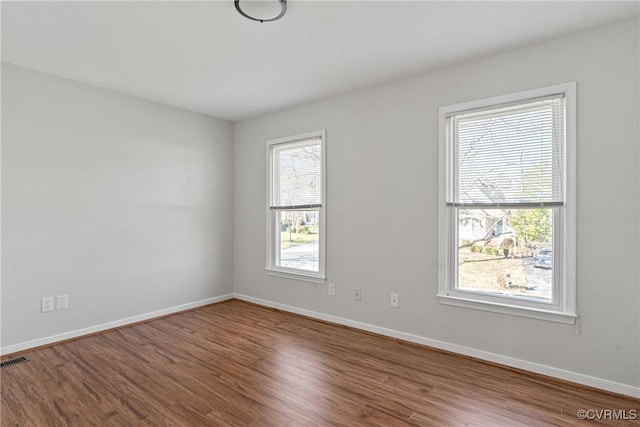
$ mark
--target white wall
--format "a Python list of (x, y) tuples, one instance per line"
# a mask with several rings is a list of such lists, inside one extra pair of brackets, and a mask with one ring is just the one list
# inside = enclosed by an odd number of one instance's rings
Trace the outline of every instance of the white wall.
[[(19, 349), (23, 343), (73, 331), (232, 293), (233, 233), (233, 131), (231, 123), (3, 63), (2, 76), (2, 349)], [(40, 297), (69, 294), (69, 310), (40, 314)]]
[[(464, 346), (474, 354), (492, 353), (508, 363), (615, 390), (640, 395), (640, 301), (638, 268), (639, 252), (639, 44), (638, 19), (633, 19), (439, 70), (417, 77), (306, 105), (235, 124), (235, 293), (276, 305), (329, 318), (333, 316), (424, 338), (425, 343), (439, 341), (446, 347)], [(436, 301), (438, 233), (438, 110), (441, 106), (566, 82), (576, 80), (578, 93), (577, 193), (577, 283), (579, 320), (575, 326), (441, 305)], [(326, 128), (327, 132), (327, 269), (329, 281), (336, 284), (337, 297), (327, 297), (326, 287), (265, 275), (265, 140)], [(389, 292), (400, 293), (400, 309), (389, 309)], [(362, 287), (362, 303), (352, 301), (352, 288)]]

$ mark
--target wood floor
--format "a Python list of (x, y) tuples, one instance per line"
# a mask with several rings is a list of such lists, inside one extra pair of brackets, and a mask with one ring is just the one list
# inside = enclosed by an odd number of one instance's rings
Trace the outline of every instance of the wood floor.
[(636, 410), (640, 416), (640, 400), (615, 395), (536, 375), (496, 366), (472, 359), (235, 300), (221, 303), (25, 353), (30, 362), (3, 368), (1, 372), (1, 426), (8, 426), (316, 426), (514, 426), (639, 425), (639, 421), (580, 421), (576, 415), (579, 410), (626, 410), (628, 419)]

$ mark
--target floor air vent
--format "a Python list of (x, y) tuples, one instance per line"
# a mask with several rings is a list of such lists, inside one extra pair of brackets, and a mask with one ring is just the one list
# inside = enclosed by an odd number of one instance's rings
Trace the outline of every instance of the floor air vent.
[(21, 363), (27, 362), (29, 360), (24, 357), (19, 357), (17, 358), (8, 360), (0, 363), (0, 368), (2, 368), (10, 366)]

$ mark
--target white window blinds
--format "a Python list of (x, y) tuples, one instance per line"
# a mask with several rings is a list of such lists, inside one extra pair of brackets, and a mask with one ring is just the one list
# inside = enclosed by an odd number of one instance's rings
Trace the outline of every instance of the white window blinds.
[(271, 209), (303, 209), (318, 208), (322, 206), (321, 143), (321, 137), (289, 144), (276, 145), (271, 148), (272, 152), (271, 159), (272, 159), (273, 183), (271, 199)]
[(448, 206), (474, 207), (493, 206), (558, 206), (564, 204), (565, 95), (556, 95), (495, 108), (458, 112), (447, 116), (448, 147), (447, 202)]

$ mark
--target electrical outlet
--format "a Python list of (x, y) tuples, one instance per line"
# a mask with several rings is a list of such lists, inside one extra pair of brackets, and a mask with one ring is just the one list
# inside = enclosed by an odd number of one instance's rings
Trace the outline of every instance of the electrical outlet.
[(68, 295), (58, 295), (56, 298), (56, 310), (68, 309)]
[(329, 283), (328, 286), (328, 295), (331, 296), (335, 296), (335, 284), (333, 283)]
[(41, 299), (41, 311), (42, 313), (49, 312), (54, 310), (54, 299), (51, 295), (51, 297), (45, 297)]
[(354, 301), (360, 302), (361, 300), (361, 289), (359, 288), (354, 288)]
[(399, 295), (395, 293), (391, 293), (390, 296), (390, 306), (394, 308), (398, 308), (399, 306)]

